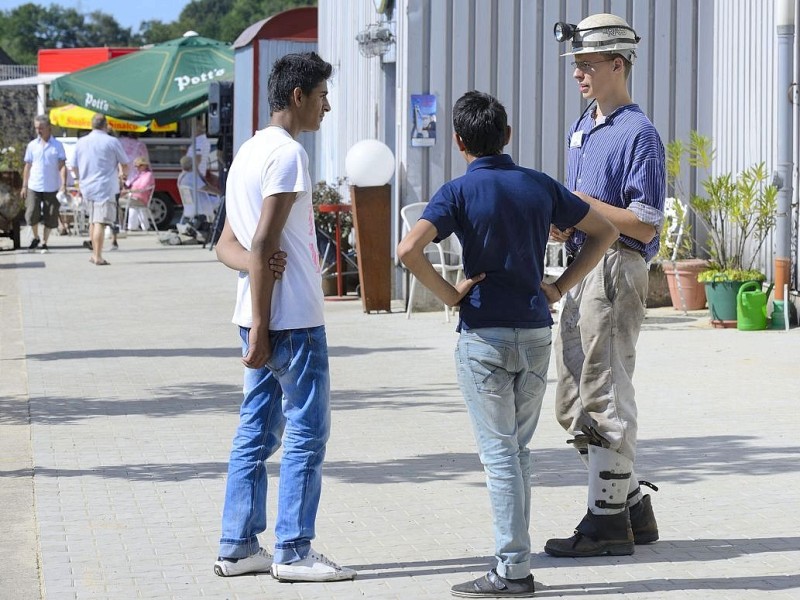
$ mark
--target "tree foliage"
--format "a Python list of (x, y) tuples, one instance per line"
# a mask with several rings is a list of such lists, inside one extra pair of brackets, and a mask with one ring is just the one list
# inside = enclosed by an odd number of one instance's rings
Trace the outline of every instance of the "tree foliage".
[(162, 42), (179, 37), (186, 31), (193, 30), (203, 36), (232, 43), (244, 29), (256, 22), (293, 7), (316, 5), (315, 0), (192, 0), (187, 2), (176, 21), (166, 23), (157, 19), (141, 21), (137, 32), (119, 25), (113, 15), (100, 11), (87, 14), (55, 4), (46, 7), (30, 2), (9, 10), (0, 11), (0, 46), (19, 64), (36, 64), (38, 49), (104, 46), (135, 46)]
[(121, 27), (112, 15), (98, 11), (85, 15), (71, 8), (65, 8), (55, 4), (45, 7), (32, 3), (27, 3), (10, 10), (0, 12), (0, 44), (7, 53), (20, 64), (36, 64), (38, 49), (102, 46), (128, 46), (139, 42), (138, 37), (133, 34), (130, 29)]

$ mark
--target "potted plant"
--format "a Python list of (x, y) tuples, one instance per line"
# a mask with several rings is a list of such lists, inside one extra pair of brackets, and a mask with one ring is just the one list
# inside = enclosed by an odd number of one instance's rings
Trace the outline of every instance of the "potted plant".
[[(330, 211), (320, 207), (344, 204), (342, 196), (338, 189), (344, 182), (344, 178), (340, 178), (332, 185), (322, 180), (316, 184), (312, 193), (312, 199), (320, 260), (320, 265), (323, 281), (323, 290), (326, 295), (337, 295), (337, 263), (336, 259), (337, 247), (343, 255), (350, 251), (349, 237), (353, 226), (352, 213), (348, 210)], [(338, 240), (337, 237), (337, 217), (339, 221)], [(341, 263), (345, 262), (343, 257)]]
[(705, 308), (706, 297), (704, 284), (698, 281), (698, 274), (709, 267), (709, 261), (695, 257), (693, 250), (693, 241), (691, 233), (690, 212), (686, 204), (687, 195), (682, 184), (681, 174), (682, 160), (686, 150), (681, 140), (673, 140), (666, 147), (666, 162), (667, 182), (672, 191), (673, 196), (666, 199), (664, 213), (664, 222), (661, 229), (659, 252), (656, 259), (665, 275), (672, 304), (675, 309), (685, 311)]
[(22, 176), (24, 149), (20, 144), (0, 145), (0, 185), (0, 236), (11, 237), (14, 249), (18, 249), (20, 245), (20, 234), (24, 209), (24, 199), (19, 195), (22, 184)]
[(688, 217), (689, 211), (678, 198), (667, 198), (665, 209), (665, 218), (661, 233), (661, 242), (657, 259), (665, 276), (672, 305), (677, 311), (701, 310), (706, 304), (705, 285), (698, 281), (698, 275), (709, 267), (709, 261), (694, 257), (690, 223)]
[[(758, 255), (775, 223), (775, 213), (777, 206), (777, 188), (769, 183), (765, 163), (761, 162), (750, 166), (736, 176), (730, 173), (709, 176), (701, 182), (703, 194), (691, 196), (689, 207), (708, 233), (707, 248), (711, 261), (710, 267), (699, 274), (698, 280), (704, 282), (712, 324), (719, 327), (736, 327), (736, 293), (745, 281), (763, 282), (767, 277), (755, 268)], [(685, 152), (689, 166), (706, 171), (711, 168), (715, 155), (711, 139), (692, 131)]]

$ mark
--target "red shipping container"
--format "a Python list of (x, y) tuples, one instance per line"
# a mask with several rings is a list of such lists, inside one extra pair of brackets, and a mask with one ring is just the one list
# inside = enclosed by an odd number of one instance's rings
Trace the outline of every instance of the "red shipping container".
[(38, 73), (69, 73), (127, 54), (138, 51), (140, 48), (130, 47), (96, 47), (88, 48), (40, 49), (38, 53)]

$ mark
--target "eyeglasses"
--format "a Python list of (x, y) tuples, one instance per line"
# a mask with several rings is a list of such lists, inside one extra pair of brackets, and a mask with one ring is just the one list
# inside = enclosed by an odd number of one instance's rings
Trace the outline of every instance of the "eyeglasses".
[(594, 71), (594, 65), (615, 60), (615, 58), (611, 58), (609, 59), (601, 60), (592, 62), (586, 61), (575, 61), (571, 62), (573, 69), (577, 69), (585, 72)]

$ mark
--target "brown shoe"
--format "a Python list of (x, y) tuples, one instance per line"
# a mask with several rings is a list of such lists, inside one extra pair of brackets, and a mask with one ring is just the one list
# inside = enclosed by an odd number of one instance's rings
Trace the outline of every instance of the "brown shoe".
[(630, 521), (635, 544), (647, 544), (657, 541), (659, 538), (658, 528), (653, 511), (650, 495), (644, 495), (641, 501), (634, 505), (629, 507)]
[(609, 555), (614, 556), (632, 555), (635, 551), (633, 533), (631, 528), (628, 510), (612, 515), (595, 515), (589, 511), (577, 527), (573, 536), (569, 538), (555, 538), (547, 541), (544, 548), (545, 552), (556, 557), (589, 557)]

